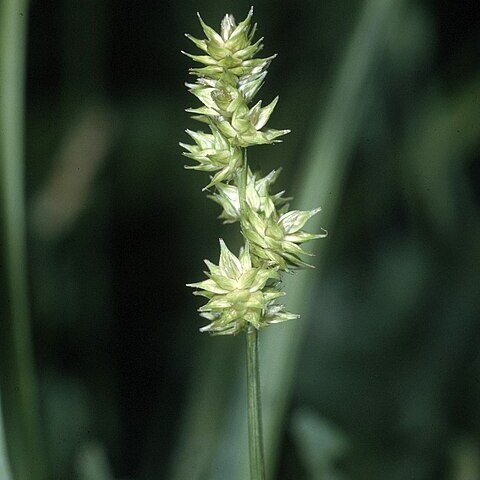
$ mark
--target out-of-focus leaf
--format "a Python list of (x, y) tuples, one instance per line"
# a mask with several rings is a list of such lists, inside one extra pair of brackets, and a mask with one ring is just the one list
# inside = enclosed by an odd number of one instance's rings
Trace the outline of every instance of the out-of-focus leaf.
[(403, 165), (404, 193), (410, 204), (412, 214), (430, 224), (441, 238), (451, 242), (457, 242), (460, 235), (480, 232), (480, 217), (475, 203), (474, 186), (469, 178), (466, 161), (471, 159), (480, 144), (480, 79), (459, 88), (455, 94), (449, 97), (437, 93), (428, 95), (424, 100), (417, 117), (411, 123), (406, 142)]
[(92, 404), (89, 400), (89, 396), (84, 386), (77, 380), (49, 372), (44, 376), (43, 391), (46, 406), (45, 417), (45, 422), (47, 429), (47, 436), (53, 468), (53, 475), (57, 478), (67, 478), (70, 472), (77, 447), (87, 438), (88, 432), (93, 429)]
[(335, 464), (344, 454), (348, 445), (347, 437), (335, 425), (312, 410), (304, 407), (296, 410), (293, 414), (291, 422), (291, 429), (297, 448), (300, 457), (308, 473), (309, 480), (339, 480), (344, 477), (338, 472)]
[(76, 457), (76, 469), (79, 480), (113, 480), (113, 477), (111, 469), (104, 447), (100, 442), (94, 441), (90, 441), (81, 446)]
[(49, 178), (34, 198), (32, 207), (31, 220), (32, 226), (36, 234), (41, 238), (52, 241), (58, 241), (63, 238), (69, 233), (81, 214), (90, 203), (92, 199), (92, 188), (102, 168), (113, 138), (113, 115), (108, 109), (100, 105), (91, 105), (83, 110), (66, 136), (63, 140)]
[(451, 448), (450, 454), (451, 456), (451, 469), (450, 480), (478, 480), (480, 477), (480, 448), (477, 440), (473, 438), (465, 436), (466, 437), (457, 438)]
[(3, 414), (1, 400), (0, 396), (0, 478), (6, 480), (12, 480), (11, 472), (9, 462), (7, 449), (4, 429), (3, 420)]
[(17, 480), (42, 480), (47, 477), (44, 445), (41, 440), (40, 421), (31, 331), (29, 298), (27, 281), (28, 269), (27, 265), (24, 173), (24, 89), (28, 2), (23, 0), (3, 0), (0, 4), (0, 320), (0, 377), (4, 414), (4, 422), (12, 471)]
[(212, 460), (213, 449), (211, 447), (216, 444), (223, 420), (229, 422), (228, 418), (224, 419), (225, 411), (224, 406), (228, 399), (228, 387), (235, 376), (235, 372), (241, 376), (243, 369), (243, 364), (238, 366), (238, 360), (235, 356), (239, 345), (236, 338), (226, 338), (214, 339), (206, 337), (199, 343), (200, 347), (194, 366), (194, 374), (188, 390), (188, 402), (185, 408), (185, 414), (179, 429), (179, 444), (174, 451), (174, 455), (169, 478), (173, 480), (182, 480), (186, 478), (197, 479), (206, 479), (208, 468)]

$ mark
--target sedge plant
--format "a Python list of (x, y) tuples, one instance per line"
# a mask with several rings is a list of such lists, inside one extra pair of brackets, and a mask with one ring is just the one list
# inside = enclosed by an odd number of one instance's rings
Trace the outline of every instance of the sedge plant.
[(263, 58), (254, 57), (262, 48), (262, 38), (254, 40), (256, 25), (252, 24), (253, 8), (238, 25), (231, 14), (224, 15), (219, 33), (210, 27), (197, 15), (206, 38), (200, 39), (186, 35), (203, 53), (198, 55), (182, 52), (201, 65), (189, 70), (196, 82), (186, 84), (190, 92), (201, 102), (201, 106), (187, 109), (205, 128), (199, 131), (185, 130), (195, 143), (181, 145), (185, 150), (184, 155), (196, 163), (185, 168), (207, 172), (211, 175), (204, 189), (209, 192), (208, 196), (222, 208), (220, 218), (226, 223), (238, 223), (245, 242), (236, 257), (221, 238), (219, 264), (205, 260), (208, 269), (205, 280), (187, 285), (195, 289), (194, 294), (207, 298), (207, 302), (199, 308), (200, 315), (209, 322), (199, 330), (214, 335), (229, 335), (246, 334), (248, 424), (251, 480), (265, 479), (258, 354), (258, 331), (270, 325), (298, 318), (297, 314), (289, 312), (277, 301), (286, 294), (282, 291), (282, 274), (304, 267), (312, 267), (304, 258), (312, 255), (301, 246), (306, 242), (325, 237), (327, 232), (312, 234), (302, 230), (307, 221), (318, 212), (319, 208), (307, 211), (291, 210), (283, 191), (272, 194), (271, 189), (280, 172), (276, 170), (263, 177), (250, 169), (247, 159), (247, 147), (276, 143), (290, 131), (265, 128), (278, 101), (278, 96), (266, 106), (262, 106), (262, 101), (252, 102), (265, 81), (269, 65), (276, 55)]

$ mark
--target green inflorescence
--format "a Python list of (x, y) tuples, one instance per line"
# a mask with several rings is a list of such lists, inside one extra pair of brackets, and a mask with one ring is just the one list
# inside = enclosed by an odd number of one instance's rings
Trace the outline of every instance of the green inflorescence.
[(280, 171), (274, 171), (262, 178), (252, 172), (247, 164), (246, 147), (277, 142), (290, 130), (264, 129), (278, 101), (278, 96), (264, 108), (261, 100), (250, 106), (253, 99), (263, 84), (269, 65), (276, 55), (264, 58), (253, 58), (262, 48), (262, 38), (253, 41), (256, 25), (252, 25), (253, 8), (246, 17), (239, 25), (231, 14), (224, 15), (219, 34), (199, 19), (206, 38), (202, 40), (186, 35), (204, 54), (199, 55), (185, 54), (203, 66), (189, 69), (197, 82), (186, 84), (190, 92), (203, 104), (199, 107), (186, 109), (195, 119), (207, 125), (211, 132), (185, 130), (195, 143), (191, 144), (179, 143), (185, 150), (184, 155), (198, 163), (185, 168), (210, 172), (210, 181), (205, 188), (214, 190), (208, 196), (223, 208), (220, 217), (225, 223), (239, 222), (245, 243), (237, 257), (231, 253), (224, 241), (220, 239), (220, 258), (218, 266), (206, 260), (208, 271), (206, 280), (187, 285), (196, 289), (195, 294), (206, 297), (209, 301), (199, 309), (201, 316), (211, 322), (200, 330), (219, 335), (236, 334), (251, 327), (257, 329), (299, 317), (275, 302), (285, 293), (281, 291), (281, 273), (310, 265), (303, 260), (303, 256), (312, 254), (304, 250), (301, 245), (309, 240), (326, 237), (326, 232), (311, 234), (302, 230), (307, 221), (321, 209), (307, 211), (289, 210), (288, 200), (282, 191), (273, 195), (270, 190)]

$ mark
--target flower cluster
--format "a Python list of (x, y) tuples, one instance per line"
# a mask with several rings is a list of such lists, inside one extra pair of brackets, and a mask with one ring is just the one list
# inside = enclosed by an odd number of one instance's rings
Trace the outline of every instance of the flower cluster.
[(307, 221), (321, 209), (307, 211), (289, 210), (288, 200), (282, 191), (272, 195), (270, 190), (281, 170), (273, 171), (263, 178), (251, 171), (246, 161), (246, 147), (275, 143), (290, 130), (264, 129), (278, 101), (278, 97), (262, 108), (262, 100), (249, 106), (263, 84), (270, 62), (276, 57), (252, 58), (263, 48), (262, 39), (253, 40), (256, 28), (252, 23), (252, 8), (245, 19), (237, 25), (233, 16), (228, 14), (223, 18), (219, 34), (198, 16), (206, 39), (199, 39), (186, 35), (204, 54), (199, 55), (185, 54), (202, 66), (189, 69), (197, 81), (186, 84), (190, 92), (201, 102), (201, 106), (187, 109), (194, 119), (208, 126), (210, 132), (186, 130), (195, 144), (180, 143), (185, 150), (184, 155), (198, 164), (185, 167), (211, 173), (210, 180), (205, 189), (214, 189), (208, 196), (222, 208), (221, 219), (226, 223), (239, 222), (245, 243), (237, 259), (221, 239), (219, 266), (207, 261), (207, 280), (187, 285), (196, 289), (195, 294), (206, 297), (209, 301), (198, 310), (210, 323), (200, 330), (214, 334), (236, 334), (250, 328), (258, 329), (297, 317), (275, 302), (284, 294), (281, 290), (281, 273), (309, 265), (301, 257), (312, 254), (300, 247), (303, 243), (326, 236), (326, 232), (313, 235), (302, 230)]
[(275, 287), (279, 280), (278, 268), (253, 267), (248, 244), (241, 250), (238, 258), (230, 252), (224, 242), (220, 240), (221, 253), (218, 267), (207, 260), (205, 262), (209, 270), (206, 274), (208, 279), (200, 282), (187, 285), (196, 289), (196, 294), (206, 297), (209, 301), (199, 309), (202, 316), (212, 322), (200, 330), (218, 334), (236, 334), (251, 325), (258, 329), (268, 324), (277, 323), (297, 317), (297, 315), (286, 312), (282, 306), (273, 304), (275, 300), (285, 294)]
[[(281, 208), (280, 212), (287, 211), (289, 198), (283, 198), (283, 191), (271, 196), (268, 190), (278, 177), (280, 170), (273, 171), (265, 177), (257, 179), (248, 167), (247, 174), (247, 181), (245, 198), (248, 208), (258, 213), (262, 212), (268, 219), (277, 212), (276, 208)], [(236, 185), (221, 183), (217, 185), (216, 192), (208, 196), (221, 206), (223, 210), (219, 218), (226, 223), (234, 223), (241, 220), (241, 210), (239, 189)]]

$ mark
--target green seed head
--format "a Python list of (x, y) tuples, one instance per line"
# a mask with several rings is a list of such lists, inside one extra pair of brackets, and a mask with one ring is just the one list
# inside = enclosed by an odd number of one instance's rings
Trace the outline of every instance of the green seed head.
[(258, 329), (263, 328), (272, 323), (276, 323), (298, 317), (285, 311), (283, 307), (274, 303), (276, 299), (284, 295), (275, 288), (279, 280), (277, 269), (253, 267), (248, 241), (241, 251), (238, 258), (230, 252), (223, 240), (219, 240), (221, 250), (219, 264), (215, 265), (208, 261), (206, 263), (209, 270), (206, 274), (209, 279), (196, 283), (187, 285), (196, 289), (195, 294), (206, 297), (209, 301), (199, 309), (202, 316), (211, 322), (200, 330), (216, 334), (236, 334), (245, 329), (250, 325)]
[(278, 100), (278, 97), (265, 107), (261, 108), (261, 101), (251, 108), (247, 106), (262, 86), (266, 75), (266, 70), (274, 56), (263, 58), (252, 58), (262, 48), (261, 39), (253, 43), (254, 29), (251, 24), (252, 8), (246, 18), (237, 25), (233, 16), (228, 14), (222, 19), (220, 34), (210, 27), (198, 16), (206, 38), (202, 40), (186, 35), (205, 55), (185, 54), (196, 62), (201, 63), (203, 67), (190, 69), (190, 73), (197, 77), (196, 84), (187, 84), (189, 90), (203, 105), (199, 107), (186, 109), (189, 113), (193, 113), (196, 120), (208, 123), (214, 123), (231, 144), (241, 147), (273, 143), (290, 130), (263, 129), (269, 119)]
[(186, 131), (195, 142), (197, 144), (193, 145), (179, 143), (187, 151), (182, 154), (187, 157), (198, 162), (198, 165), (188, 166), (184, 168), (208, 172), (217, 172), (211, 179), (210, 183), (205, 188), (212, 187), (223, 181), (230, 181), (242, 163), (242, 152), (238, 146), (233, 145), (224, 138), (214, 124), (210, 126), (212, 134), (208, 134), (200, 131), (196, 132), (189, 130)]
[(186, 36), (203, 52), (199, 55), (185, 54), (201, 66), (189, 69), (196, 82), (186, 84), (190, 92), (201, 104), (187, 110), (194, 119), (207, 126), (209, 132), (186, 130), (194, 144), (181, 143), (186, 157), (197, 163), (185, 167), (210, 173), (210, 181), (205, 188), (211, 189), (210, 198), (222, 207), (221, 219), (226, 223), (240, 222), (241, 230), (246, 242), (238, 257), (230, 252), (224, 242), (220, 240), (221, 253), (218, 266), (205, 260), (208, 268), (207, 280), (187, 285), (196, 289), (195, 294), (206, 298), (208, 302), (199, 309), (201, 316), (210, 321), (201, 331), (217, 335), (236, 334), (251, 327), (258, 329), (298, 317), (274, 302), (284, 294), (280, 287), (280, 272), (311, 265), (302, 260), (305, 255), (312, 255), (300, 246), (305, 242), (326, 236), (326, 232), (313, 235), (302, 230), (305, 224), (319, 209), (308, 211), (288, 211), (288, 199), (283, 196), (284, 192), (273, 194), (269, 191), (278, 176), (279, 169), (263, 177), (252, 173), (247, 163), (245, 149), (251, 146), (278, 142), (289, 130), (277, 130), (266, 127), (278, 101), (278, 96), (265, 107), (260, 99), (252, 106), (252, 101), (264, 83), (268, 68), (275, 55), (263, 58), (254, 58), (262, 48), (262, 39), (253, 40), (256, 25), (252, 25), (252, 9), (238, 25), (231, 13), (224, 16), (218, 33), (199, 17), (205, 39)]
[(252, 254), (258, 258), (258, 262), (286, 271), (300, 267), (312, 267), (302, 259), (302, 256), (311, 256), (312, 254), (304, 250), (300, 245), (311, 240), (323, 238), (328, 234), (324, 231), (319, 234), (311, 234), (301, 230), (307, 221), (321, 209), (317, 208), (309, 211), (294, 211), (286, 212), (279, 216), (275, 215), (268, 217), (262, 213), (258, 213), (250, 208), (242, 222), (242, 230), (246, 239), (250, 241)]

